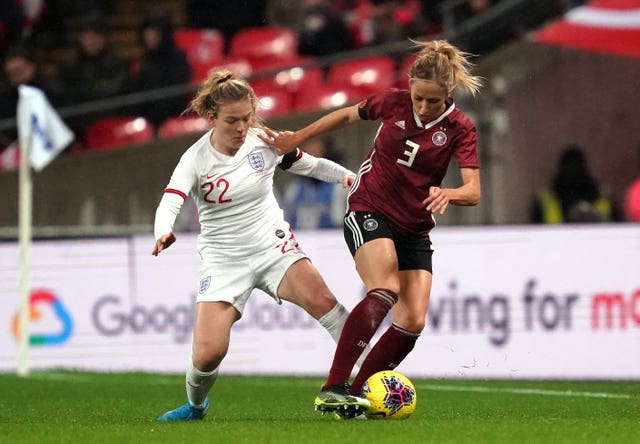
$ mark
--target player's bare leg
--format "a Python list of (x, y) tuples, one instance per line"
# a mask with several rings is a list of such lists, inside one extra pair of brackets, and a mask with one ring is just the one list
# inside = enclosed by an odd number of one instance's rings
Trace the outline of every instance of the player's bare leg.
[(217, 378), (219, 365), (228, 351), (231, 328), (234, 322), (238, 320), (240, 316), (236, 309), (231, 305), (225, 302), (201, 302), (197, 304), (192, 356), (186, 375), (186, 388), (188, 401), (183, 405), (160, 416), (157, 420), (163, 422), (193, 420), (203, 419), (209, 409), (209, 402), (207, 396)]

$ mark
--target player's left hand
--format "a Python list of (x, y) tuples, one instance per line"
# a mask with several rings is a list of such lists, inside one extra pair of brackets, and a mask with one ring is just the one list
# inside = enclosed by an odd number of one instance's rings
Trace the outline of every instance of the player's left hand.
[(278, 155), (282, 155), (293, 151), (298, 145), (294, 132), (288, 131), (281, 131), (277, 132), (267, 127), (263, 127), (264, 132), (265, 134), (258, 133), (258, 137), (264, 142), (273, 146)]
[(429, 190), (429, 195), (422, 203), (426, 206), (426, 210), (430, 211), (432, 213), (438, 213), (441, 215), (443, 215), (448, 206), (450, 199), (448, 195), (448, 190), (433, 186)]

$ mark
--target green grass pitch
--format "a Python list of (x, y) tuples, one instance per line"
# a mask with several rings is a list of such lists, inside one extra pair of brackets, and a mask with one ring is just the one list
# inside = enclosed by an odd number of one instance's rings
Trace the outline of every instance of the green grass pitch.
[(419, 395), (416, 413), (404, 421), (336, 420), (313, 411), (313, 399), (322, 381), (318, 378), (233, 376), (221, 375), (210, 397), (211, 408), (205, 420), (185, 423), (156, 423), (154, 417), (185, 402), (184, 376), (135, 373), (97, 373), (63, 371), (35, 372), (26, 378), (0, 373), (0, 442), (13, 444), (26, 443), (195, 443), (202, 442), (240, 444), (273, 443), (296, 444), (300, 443), (363, 444), (394, 443), (607, 443), (640, 443), (640, 382), (603, 382), (432, 380), (412, 379)]

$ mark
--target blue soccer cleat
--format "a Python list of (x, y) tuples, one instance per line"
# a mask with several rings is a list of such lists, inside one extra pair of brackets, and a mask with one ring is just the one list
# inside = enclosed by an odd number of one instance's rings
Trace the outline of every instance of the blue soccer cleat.
[(197, 420), (203, 419), (206, 415), (209, 407), (209, 403), (207, 398), (205, 398), (205, 405), (201, 408), (194, 407), (188, 402), (181, 406), (173, 410), (171, 410), (158, 417), (156, 420), (162, 422), (182, 421)]

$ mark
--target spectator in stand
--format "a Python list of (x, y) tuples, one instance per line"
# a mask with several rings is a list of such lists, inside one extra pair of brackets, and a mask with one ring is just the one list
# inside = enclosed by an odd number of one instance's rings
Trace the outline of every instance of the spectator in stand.
[[(342, 227), (342, 220), (346, 210), (346, 206), (348, 190), (338, 184), (322, 181), (310, 176), (296, 176), (285, 187), (282, 199), (282, 205), (285, 212), (285, 218), (289, 221), (292, 228), (297, 229), (325, 229)], [(328, 139), (320, 138), (315, 138), (306, 142), (303, 147), (303, 151), (317, 158), (326, 158), (336, 163), (340, 163), (333, 153), (332, 146)]]
[[(25, 5), (25, 15), (28, 21), (25, 33), (31, 33), (29, 40), (32, 45), (40, 50), (45, 50), (70, 46), (67, 24), (69, 20), (83, 17), (88, 11), (105, 16), (114, 12), (114, 4), (118, 3), (111, 0), (25, 0), (20, 1)], [(26, 8), (27, 3), (32, 5)]]
[[(40, 74), (37, 62), (32, 50), (28, 47), (19, 45), (9, 49), (4, 59), (3, 65), (3, 69), (8, 87), (9, 88), (0, 95), (0, 119), (15, 117), (16, 115), (18, 98), (18, 87), (21, 85), (27, 85), (39, 88), (44, 92), (52, 106), (56, 106), (60, 101), (50, 86), (50, 82), (45, 80)], [(4, 131), (0, 136), (0, 148), (4, 148), (17, 139), (17, 130), (13, 129)]]
[[(128, 77), (128, 62), (110, 47), (108, 28), (104, 18), (101, 14), (90, 13), (85, 19), (77, 39), (77, 48), (72, 57), (60, 66), (58, 81), (61, 95), (65, 96), (65, 104), (72, 105), (118, 96), (126, 92)], [(69, 124), (76, 134), (83, 135), (87, 127), (91, 122), (107, 116), (117, 114), (118, 110), (109, 109), (99, 113), (93, 113), (69, 119)]]
[(555, 175), (550, 186), (540, 189), (533, 198), (530, 211), (530, 220), (534, 223), (554, 224), (559, 223), (588, 223), (620, 221), (620, 213), (614, 202), (606, 197), (591, 172), (582, 147), (574, 144), (567, 146), (561, 153)]
[(299, 24), (296, 28), (300, 38), (298, 52), (303, 55), (318, 56), (323, 56), (349, 50), (354, 48), (354, 44), (352, 36), (348, 28), (342, 15), (337, 11), (332, 8), (328, 0), (306, 0), (303, 7), (301, 20)]
[(379, 44), (392, 41), (402, 40), (408, 38), (416, 38), (424, 35), (426, 24), (421, 15), (421, 6), (419, 2), (415, 0), (371, 0), (373, 7), (373, 44)]
[(298, 27), (302, 20), (303, 2), (296, 0), (267, 0), (265, 8), (265, 19), (268, 26), (284, 27), (294, 29)]
[(427, 24), (422, 15), (422, 4), (416, 0), (363, 0), (358, 2), (350, 15), (349, 26), (357, 46), (377, 45), (387, 42), (401, 40), (408, 37), (415, 38), (424, 35), (427, 29)]
[[(133, 92), (138, 92), (189, 83), (191, 72), (185, 53), (175, 45), (173, 25), (169, 16), (165, 13), (153, 12), (143, 20), (139, 30), (139, 35), (142, 48), (142, 56), (132, 64), (131, 88)], [(139, 105), (136, 109), (135, 114), (145, 117), (157, 127), (169, 117), (179, 115), (186, 106), (189, 100), (189, 96), (174, 96), (146, 102)]]

